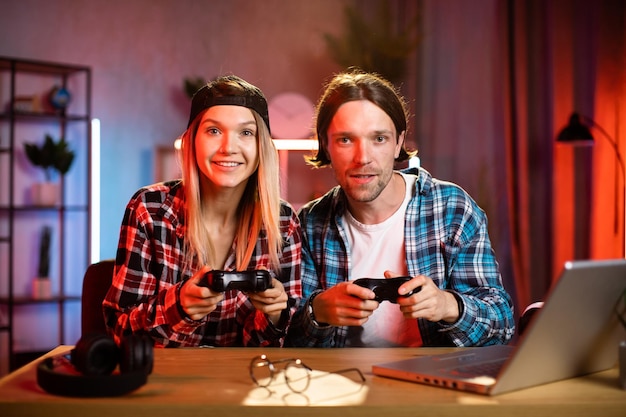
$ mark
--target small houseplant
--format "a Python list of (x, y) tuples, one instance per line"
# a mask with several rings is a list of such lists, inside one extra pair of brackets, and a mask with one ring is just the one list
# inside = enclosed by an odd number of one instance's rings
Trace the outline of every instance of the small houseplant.
[(205, 79), (201, 77), (188, 77), (184, 79), (183, 84), (183, 88), (185, 93), (189, 98), (193, 98), (194, 94), (207, 83)]
[(39, 251), (39, 262), (37, 272), (37, 276), (34, 280), (33, 285), (33, 298), (38, 299), (46, 299), (51, 297), (51, 283), (49, 275), (51, 242), (52, 230), (50, 226), (44, 226), (42, 230)]
[(407, 69), (407, 60), (417, 47), (421, 38), (418, 26), (420, 16), (415, 16), (402, 27), (396, 28), (393, 23), (392, 6), (388, 0), (380, 0), (377, 6), (375, 17), (370, 21), (359, 12), (359, 8), (355, 6), (346, 6), (344, 10), (345, 28), (346, 33), (342, 37), (324, 33), (324, 39), (330, 54), (336, 63), (345, 69), (352, 67), (357, 67), (365, 71), (378, 73), (393, 83), (401, 83), (404, 79)]
[(33, 188), (33, 200), (35, 204), (47, 206), (57, 204), (59, 195), (57, 184), (52, 181), (55, 179), (55, 174), (64, 175), (68, 172), (71, 167), (74, 160), (75, 154), (69, 147), (67, 142), (62, 136), (56, 143), (51, 135), (46, 134), (44, 142), (41, 146), (31, 143), (25, 143), (24, 148), (27, 157), (32, 164), (43, 169), (45, 177), (45, 182), (35, 184)]

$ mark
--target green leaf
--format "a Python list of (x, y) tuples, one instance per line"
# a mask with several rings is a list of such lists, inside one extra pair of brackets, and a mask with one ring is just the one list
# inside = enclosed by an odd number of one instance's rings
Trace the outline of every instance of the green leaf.
[(47, 180), (50, 181), (53, 173), (55, 171), (64, 176), (69, 170), (74, 160), (75, 154), (69, 147), (69, 144), (61, 137), (57, 143), (51, 135), (46, 134), (43, 145), (39, 146), (31, 143), (25, 143), (24, 148), (26, 155), (30, 162), (35, 166), (41, 167), (44, 171)]
[(50, 226), (44, 226), (42, 230), (42, 234), (40, 244), (39, 256), (38, 277), (44, 278), (45, 277), (49, 277), (50, 260), (50, 256), (51, 238), (52, 230)]
[(365, 71), (378, 73), (392, 82), (398, 82), (403, 78), (406, 72), (406, 61), (408, 57), (415, 49), (420, 41), (416, 30), (418, 15), (413, 18), (406, 28), (395, 30), (392, 26), (391, 8), (388, 1), (381, 0), (378, 5), (376, 17), (373, 21), (368, 21), (360, 15), (355, 7), (347, 6), (344, 10), (344, 16), (346, 31), (342, 38), (327, 34), (323, 34), (330, 55), (336, 63), (345, 68), (357, 67)]
[(201, 77), (195, 77), (193, 78), (189, 77), (184, 79), (184, 90), (186, 94), (191, 99), (195, 93), (202, 87), (207, 84), (206, 83), (205, 79)]

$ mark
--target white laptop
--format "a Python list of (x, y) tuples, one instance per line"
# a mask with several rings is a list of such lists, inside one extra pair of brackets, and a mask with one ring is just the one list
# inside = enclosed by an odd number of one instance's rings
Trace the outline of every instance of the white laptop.
[[(548, 294), (542, 309), (538, 311), (516, 346), (501, 345), (482, 347), (466, 348), (456, 352), (439, 355), (418, 356), (408, 359), (373, 365), (372, 371), (376, 375), (484, 394), (494, 395), (604, 370), (611, 368), (617, 363), (619, 341), (626, 340), (626, 332), (615, 311), (618, 300), (623, 304), (626, 290), (626, 259), (613, 260), (571, 261), (566, 263), (558, 281)], [(485, 368), (478, 371), (474, 368)]]

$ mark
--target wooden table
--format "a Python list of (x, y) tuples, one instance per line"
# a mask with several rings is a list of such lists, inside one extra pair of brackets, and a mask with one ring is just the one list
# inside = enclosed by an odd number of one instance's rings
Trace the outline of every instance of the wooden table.
[[(371, 374), (371, 364), (420, 355), (442, 353), (450, 349), (416, 348), (395, 348), (387, 349), (365, 348), (323, 349), (188, 348), (184, 349), (156, 349), (154, 369), (147, 384), (131, 394), (122, 397), (85, 399), (54, 396), (41, 390), (36, 381), (37, 360), (0, 379), (0, 417), (21, 416), (94, 416), (118, 417), (129, 416), (200, 416), (205, 415), (226, 416), (230, 415), (245, 416), (307, 416), (311, 415), (364, 417), (439, 416), (551, 416), (626, 416), (626, 391), (619, 388), (617, 368), (587, 376), (558, 382), (491, 397), (378, 377)], [(248, 365), (252, 357), (263, 353), (272, 358), (298, 357), (315, 370), (330, 371), (352, 367), (361, 369), (366, 379), (364, 400), (359, 404), (329, 407), (315, 406), (251, 406), (242, 404), (255, 388), (248, 375)], [(56, 355), (70, 350), (72, 346), (60, 346), (45, 356)]]

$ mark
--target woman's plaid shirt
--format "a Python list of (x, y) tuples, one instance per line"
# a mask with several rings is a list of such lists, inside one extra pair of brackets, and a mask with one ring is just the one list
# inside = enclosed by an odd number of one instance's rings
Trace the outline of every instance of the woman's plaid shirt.
[[(280, 257), (281, 267), (280, 275), (275, 277), (281, 281), (289, 298), (289, 315), (282, 321), (285, 327), (277, 328), (268, 320), (265, 314), (255, 309), (245, 294), (235, 290), (226, 291), (224, 299), (214, 311), (201, 320), (192, 320), (182, 310), (179, 300), (179, 291), (183, 282), (191, 277), (198, 267), (185, 267), (184, 236), (185, 230), (183, 192), (183, 183), (179, 180), (156, 184), (140, 189), (128, 203), (121, 227), (113, 283), (103, 304), (106, 323), (109, 330), (117, 339), (132, 333), (147, 333), (153, 338), (156, 346), (281, 346), (291, 317), (301, 298), (300, 266), (301, 248), (301, 233), (297, 216), (289, 204), (281, 202), (280, 230), (284, 243)], [(263, 229), (259, 237), (249, 266), (250, 270), (263, 268), (269, 269), (268, 245)], [(231, 253), (226, 270), (234, 270), (234, 257)]]

